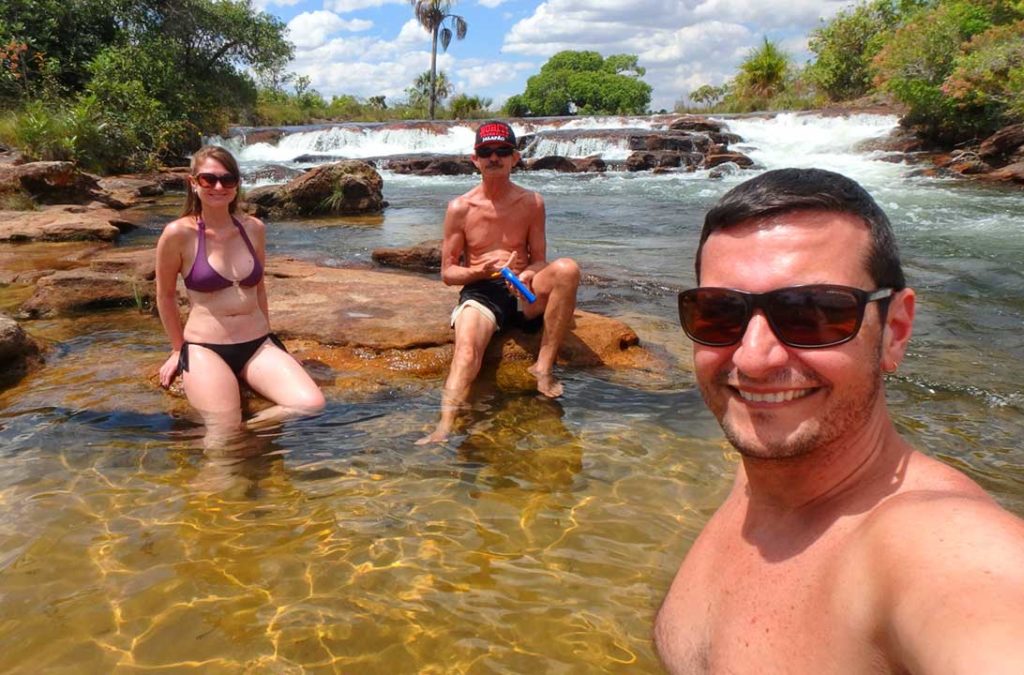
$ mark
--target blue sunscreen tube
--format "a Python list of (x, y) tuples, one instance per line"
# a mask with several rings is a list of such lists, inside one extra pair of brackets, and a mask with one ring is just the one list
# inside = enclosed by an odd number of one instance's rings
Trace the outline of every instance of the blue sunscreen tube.
[(536, 301), (536, 297), (516, 275), (507, 267), (502, 267), (499, 273), (516, 288), (522, 295), (528, 303), (532, 303)]

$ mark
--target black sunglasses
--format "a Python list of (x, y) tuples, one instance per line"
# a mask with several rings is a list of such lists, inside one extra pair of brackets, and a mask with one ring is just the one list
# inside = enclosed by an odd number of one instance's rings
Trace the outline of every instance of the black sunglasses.
[(476, 156), (484, 159), (488, 158), (495, 154), (500, 157), (508, 157), (512, 155), (515, 150), (515, 148), (505, 146), (496, 148), (482, 147), (475, 149)]
[(890, 287), (869, 292), (856, 288), (837, 285), (807, 285), (777, 289), (764, 293), (751, 293), (727, 288), (703, 287), (682, 291), (678, 297), (678, 308), (681, 325), (690, 339), (703, 345), (721, 347), (734, 345), (742, 339), (754, 311), (761, 308), (774, 334), (783, 343), (794, 348), (820, 348), (842, 344), (854, 338), (860, 329), (867, 303), (890, 298), (896, 290)]
[(199, 173), (195, 177), (199, 186), (207, 189), (214, 188), (218, 182), (223, 188), (228, 189), (236, 187), (239, 183), (239, 178), (232, 174)]

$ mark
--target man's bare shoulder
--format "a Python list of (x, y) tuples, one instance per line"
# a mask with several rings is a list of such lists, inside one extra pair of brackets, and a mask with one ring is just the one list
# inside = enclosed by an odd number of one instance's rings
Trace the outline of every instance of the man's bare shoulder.
[(1003, 508), (981, 487), (964, 474), (934, 459), (915, 453), (907, 468), (906, 480), (912, 484), (880, 503), (865, 520), (859, 529), (860, 541), (870, 549), (871, 557), (889, 569), (904, 570), (917, 567), (923, 563), (930, 566), (944, 562), (967, 567), (985, 566), (989, 560), (1009, 558), (1024, 572), (1024, 520)]
[(480, 190), (478, 186), (469, 191), (449, 201), (447, 208), (448, 216), (465, 217), (479, 197)]

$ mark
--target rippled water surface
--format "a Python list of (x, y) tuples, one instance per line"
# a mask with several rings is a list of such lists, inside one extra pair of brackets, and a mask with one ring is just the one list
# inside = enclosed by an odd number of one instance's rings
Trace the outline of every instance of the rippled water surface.
[[(656, 672), (649, 635), (654, 612), (686, 550), (726, 492), (737, 461), (693, 387), (673, 310), (675, 292), (692, 283), (692, 257), (703, 211), (746, 174), (715, 182), (700, 174), (587, 176), (521, 173), (517, 180), (545, 194), (551, 253), (578, 258), (587, 277), (579, 297), (582, 308), (622, 318), (675, 367), (661, 378), (593, 370), (564, 371), (567, 393), (556, 403), (485, 383), (461, 433), (445, 446), (424, 448), (412, 444), (436, 420), (439, 381), (359, 395), (332, 390), (324, 415), (243, 439), (227, 451), (203, 452), (200, 429), (180, 402), (170, 400), (147, 379), (167, 353), (157, 320), (126, 310), (73, 320), (26, 322), (28, 331), (51, 344), (46, 367), (0, 397), (0, 672), (343, 672), (347, 673)], [(765, 166), (800, 162), (801, 155), (784, 144), (797, 136), (833, 138), (835, 167), (857, 176), (890, 212), (902, 245), (909, 278), (921, 296), (912, 353), (887, 389), (900, 430), (919, 447), (970, 474), (1010, 509), (1024, 515), (1024, 276), (1024, 240), (1019, 231), (1024, 192), (909, 177), (912, 168), (852, 152), (842, 143), (865, 134), (835, 121), (790, 119), (740, 123), (749, 153)], [(271, 251), (335, 265), (368, 261), (371, 248), (439, 238), (445, 202), (473, 185), (475, 178), (416, 178), (384, 174), (389, 207), (382, 219), (271, 223)], [(126, 237), (125, 245), (152, 243), (159, 232), (155, 225)], [(13, 307), (26, 290), (0, 287), (0, 305)], [(820, 164), (829, 156), (811, 147), (805, 160)]]

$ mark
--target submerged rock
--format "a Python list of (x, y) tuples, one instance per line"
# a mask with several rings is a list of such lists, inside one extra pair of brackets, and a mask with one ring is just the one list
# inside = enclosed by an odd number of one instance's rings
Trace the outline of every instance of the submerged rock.
[(8, 387), (19, 380), (28, 372), (41, 363), (40, 348), (37, 342), (27, 335), (20, 325), (12, 319), (6, 316), (0, 315), (0, 388)]

